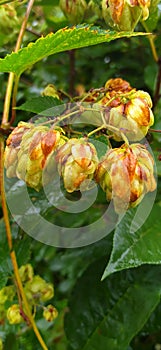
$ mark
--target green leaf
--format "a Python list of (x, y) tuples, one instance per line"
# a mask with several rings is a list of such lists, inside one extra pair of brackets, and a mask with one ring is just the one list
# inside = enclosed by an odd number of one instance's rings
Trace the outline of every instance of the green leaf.
[(53, 116), (53, 107), (54, 107), (63, 103), (62, 102), (56, 98), (54, 98), (51, 96), (45, 96), (43, 97), (39, 96), (41, 97), (36, 97), (29, 100), (24, 103), (20, 106), (19, 105), (16, 109), (20, 110), (27, 111), (39, 114), (41, 114), (49, 116), (49, 115)]
[(103, 282), (100, 282), (102, 269), (104, 264), (99, 261), (91, 266), (77, 283), (69, 303), (69, 312), (65, 318), (65, 324), (66, 334), (70, 344), (71, 349), (76, 350), (108, 350), (126, 350), (129, 344), (132, 339), (144, 325), (152, 312), (160, 301), (161, 286), (160, 279), (161, 271), (161, 267), (152, 267), (149, 269), (141, 268), (131, 272), (123, 272), (111, 276)]
[(159, 303), (155, 310), (153, 312), (145, 325), (143, 329), (143, 332), (147, 333), (151, 333), (154, 332), (152, 333), (160, 332), (161, 330), (161, 322), (160, 324), (161, 316), (161, 303)]
[(141, 35), (146, 35), (145, 33), (133, 32), (118, 32), (106, 30), (99, 29), (98, 27), (91, 27), (87, 25), (78, 25), (80, 26), (69, 28), (64, 28), (59, 30), (55, 34), (51, 33), (46, 36), (39, 39), (34, 43), (30, 43), (26, 48), (21, 49), (16, 53), (12, 53), (8, 55), (3, 59), (0, 59), (0, 72), (13, 72), (19, 75), (25, 70), (37, 62), (41, 60), (45, 57), (53, 54), (65, 51), (89, 46), (111, 41), (119, 38), (136, 36)]
[(151, 213), (144, 225), (136, 232), (130, 232), (130, 229), (136, 210), (129, 210), (122, 220), (118, 226), (115, 231), (113, 242), (113, 249), (111, 255), (110, 260), (105, 270), (103, 275), (103, 279), (112, 273), (117, 271), (142, 265), (143, 264), (161, 264), (161, 232), (160, 217), (161, 207), (156, 204), (153, 208)]
[(32, 238), (27, 235), (26, 235), (17, 242), (16, 243), (14, 247), (16, 254), (18, 264), (19, 268), (20, 266), (28, 263), (31, 257), (31, 252)]

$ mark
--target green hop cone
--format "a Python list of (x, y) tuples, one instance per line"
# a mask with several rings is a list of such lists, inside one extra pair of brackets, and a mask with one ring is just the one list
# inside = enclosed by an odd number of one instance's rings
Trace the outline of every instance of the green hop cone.
[(19, 22), (20, 22), (15, 9), (14, 5), (10, 4), (5, 4), (0, 6), (0, 32), (2, 36), (2, 39), (0, 37), (0, 45), (2, 40), (2, 43), (5, 44), (13, 40), (16, 34), (19, 30)]
[(4, 164), (6, 169), (6, 173), (7, 177), (11, 178), (12, 177), (16, 177), (16, 170), (18, 162), (18, 152), (19, 152), (22, 139), (23, 135), (28, 131), (34, 127), (34, 125), (30, 123), (20, 122), (18, 125), (12, 132), (9, 136), (6, 142), (6, 146), (4, 156)]
[(80, 190), (80, 185), (82, 190), (88, 190), (89, 184), (92, 179), (98, 163), (98, 159), (96, 150), (94, 146), (85, 139), (80, 139), (72, 138), (61, 147), (58, 150), (56, 156), (56, 160), (58, 163), (58, 168), (59, 174), (63, 177), (65, 190), (70, 193), (76, 190)]
[(27, 298), (30, 303), (34, 304), (41, 301), (44, 302), (51, 299), (54, 295), (54, 288), (52, 284), (50, 283), (48, 283), (38, 275), (35, 275), (32, 280), (27, 282), (24, 287), (25, 293)]
[(113, 27), (121, 31), (133, 31), (135, 28), (138, 22), (141, 18), (144, 20), (148, 19), (149, 14), (150, 0), (103, 0), (102, 3), (102, 12), (105, 22), (112, 27)]
[(44, 96), (52, 96), (54, 98), (58, 98), (56, 99), (60, 100), (60, 94), (57, 90), (55, 86), (52, 84), (48, 84), (42, 92), (41, 95)]
[(44, 309), (43, 313), (43, 317), (49, 322), (51, 322), (56, 319), (58, 315), (58, 311), (57, 310), (54, 306), (50, 304), (51, 305), (47, 305)]
[(10, 324), (19, 324), (23, 322), (24, 321), (21, 315), (20, 306), (17, 304), (13, 304), (12, 306), (8, 308), (7, 313), (7, 318)]
[(34, 273), (33, 268), (31, 264), (25, 264), (27, 265), (22, 265), (19, 269), (19, 274), (22, 282), (24, 283), (33, 279)]
[(153, 159), (151, 155), (142, 144), (133, 144), (129, 146), (125, 144), (118, 148), (112, 149), (108, 151), (103, 160), (99, 164), (96, 171), (95, 175), (95, 179), (106, 193), (107, 200), (113, 199), (115, 210), (117, 213), (121, 213), (130, 207), (134, 207), (138, 205), (141, 201), (146, 193), (154, 191), (156, 187), (156, 182), (154, 176), (154, 168), (153, 170), (154, 163)]
[(0, 291), (0, 304), (4, 304), (7, 301), (12, 301), (16, 293), (15, 294), (15, 290), (14, 286), (7, 286), (3, 287)]
[(72, 25), (73, 24), (77, 24), (81, 23), (84, 17), (85, 12), (87, 8), (87, 4), (85, 0), (60, 0), (59, 4), (60, 6), (60, 7)]
[(94, 0), (90, 0), (88, 4), (87, 9), (85, 15), (85, 19), (87, 19), (89, 24), (89, 22), (93, 24), (95, 21), (99, 19), (99, 20), (102, 19), (102, 14), (101, 1), (99, 2), (101, 3), (99, 3)]

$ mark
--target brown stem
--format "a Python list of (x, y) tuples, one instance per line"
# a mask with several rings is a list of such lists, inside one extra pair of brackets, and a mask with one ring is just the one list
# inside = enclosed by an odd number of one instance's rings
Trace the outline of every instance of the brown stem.
[(40, 38), (41, 36), (42, 38), (42, 34), (41, 34), (34, 30), (29, 28), (26, 28), (26, 31)]
[[(12, 91), (14, 82), (15, 75), (12, 71), (9, 75), (6, 93), (4, 105), (4, 108), (2, 120), (2, 127), (4, 124), (4, 126), (8, 124), (9, 114), (9, 112), (11, 100)], [(23, 21), (21, 27), (17, 41), (15, 48), (15, 52), (16, 52), (20, 49), (23, 37), (26, 27), (31, 10), (34, 3), (34, 0), (30, 0), (28, 4), (25, 16)], [(14, 106), (11, 107), (15, 107), (16, 95), (14, 97)], [(17, 91), (15, 89), (16, 93), (17, 95)], [(17, 79), (19, 79), (18, 77)]]
[(43, 350), (49, 350), (44, 342), (34, 320), (32, 313), (31, 313), (29, 304), (25, 294), (24, 290), (20, 276), (15, 252), (13, 248), (13, 244), (11, 230), (8, 211), (6, 200), (4, 185), (4, 141), (2, 137), (0, 139), (0, 192), (1, 196), (2, 208), (6, 230), (6, 234), (8, 242), (9, 249), (10, 251), (10, 255), (14, 272), (14, 274), (17, 286), (19, 291), (19, 295), (21, 296), (26, 312), (26, 315), (32, 327), (39, 342), (40, 343)]
[(69, 75), (69, 94), (72, 96), (74, 96), (74, 92), (75, 78), (75, 73), (76, 75), (75, 68), (75, 50), (70, 50), (69, 53), (70, 64)]
[(15, 79), (13, 91), (12, 102), (12, 112), (10, 122), (10, 124), (11, 126), (16, 118), (16, 108), (15, 110), (16, 104), (16, 100), (18, 88), (19, 81), (19, 77), (17, 76), (16, 75)]
[(153, 133), (161, 133), (161, 130), (151, 129), (151, 127), (148, 131), (148, 132)]

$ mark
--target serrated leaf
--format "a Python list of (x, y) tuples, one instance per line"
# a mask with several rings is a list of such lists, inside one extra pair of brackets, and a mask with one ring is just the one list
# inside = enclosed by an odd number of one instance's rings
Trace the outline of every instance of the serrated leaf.
[(0, 72), (13, 72), (19, 75), (25, 70), (30, 67), (37, 62), (50, 55), (61, 52), (78, 48), (80, 48), (98, 44), (125, 37), (131, 37), (141, 35), (146, 35), (146, 33), (134, 32), (118, 32), (106, 30), (99, 29), (98, 27), (91, 27), (87, 25), (78, 25), (80, 26), (69, 28), (64, 28), (59, 30), (55, 34), (51, 33), (46, 36), (39, 39), (34, 43), (30, 43), (26, 48), (20, 49), (17, 53), (13, 53), (0, 60)]
[(134, 217), (135, 210), (129, 210), (116, 229), (114, 234), (113, 245), (113, 249), (111, 255), (110, 260), (104, 272), (102, 279), (115, 272), (118, 271), (139, 266), (143, 264), (161, 264), (161, 232), (160, 217), (161, 207), (156, 204), (153, 208), (151, 213), (144, 225), (137, 231), (133, 233), (129, 231)]
[(53, 116), (53, 107), (57, 106), (62, 104), (62, 102), (56, 98), (54, 98), (51, 96), (45, 96), (43, 97), (39, 96), (41, 97), (36, 97), (29, 100), (24, 103), (20, 106), (19, 106), (15, 109), (32, 112), (37, 114), (41, 114), (49, 116)]
[(161, 267), (150, 267), (150, 269), (141, 268), (131, 272), (122, 272), (116, 275), (111, 276), (103, 282), (100, 282), (101, 272), (103, 266), (102, 262), (98, 262), (91, 266), (77, 283), (69, 303), (69, 312), (66, 316), (65, 323), (66, 334), (70, 344), (71, 349), (76, 350), (108, 350), (126, 350), (129, 344), (132, 339), (144, 325), (148, 318), (159, 302), (161, 290), (160, 276), (161, 272)]

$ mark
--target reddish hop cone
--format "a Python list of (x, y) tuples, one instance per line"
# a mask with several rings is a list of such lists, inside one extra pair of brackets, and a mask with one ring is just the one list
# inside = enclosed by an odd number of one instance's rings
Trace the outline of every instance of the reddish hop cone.
[(154, 191), (156, 187), (156, 182), (154, 176), (154, 168), (153, 170), (154, 163), (153, 159), (151, 155), (142, 144), (133, 144), (129, 146), (125, 144), (118, 148), (113, 149), (109, 150), (103, 160), (99, 164), (95, 174), (95, 178), (105, 192), (106, 192), (107, 200), (113, 199), (115, 209), (117, 213), (121, 213), (130, 207), (134, 207), (138, 205), (141, 201), (146, 193)]
[(105, 113), (105, 119), (108, 125), (112, 127), (111, 130), (113, 134), (114, 139), (118, 141), (122, 139), (121, 133), (125, 134), (127, 138), (131, 141), (138, 141), (142, 139), (147, 133), (149, 128), (154, 122), (154, 117), (151, 109), (152, 107), (152, 101), (150, 95), (146, 92), (140, 90), (132, 89), (129, 84), (125, 81), (117, 78), (107, 81), (105, 86), (107, 89), (106, 95), (98, 103), (108, 107)]
[(108, 92), (113, 91), (123, 93), (128, 92), (132, 90), (133, 90), (133, 89), (127, 81), (122, 79), (123, 78), (114, 78), (116, 79), (111, 79), (106, 82), (105, 85), (105, 90), (106, 88)]
[(6, 145), (4, 157), (5, 162), (4, 164), (6, 169), (6, 174), (8, 178), (15, 177), (16, 177), (16, 170), (18, 162), (18, 152), (19, 152), (22, 139), (22, 138), (26, 132), (34, 128), (34, 125), (30, 123), (20, 122), (18, 125), (12, 132), (9, 136), (6, 142)]
[(85, 0), (60, 0), (59, 4), (61, 8), (65, 15), (71, 23), (72, 24), (77, 24), (81, 23), (84, 17), (85, 12), (87, 8), (87, 4)]
[(20, 179), (26, 182), (28, 186), (33, 188), (38, 191), (39, 191), (42, 186), (42, 172), (46, 166), (45, 181), (46, 183), (50, 177), (51, 167), (51, 160), (49, 165), (48, 160), (53, 154), (56, 148), (64, 143), (65, 143), (66, 139), (61, 128), (55, 129), (50, 129), (46, 126), (38, 125), (40, 126), (34, 126), (33, 124), (25, 123), (20, 123), (16, 129), (12, 132), (7, 141), (7, 146), (5, 152), (5, 166), (7, 170), (7, 176), (12, 177), (16, 176)]
[(103, 0), (102, 3), (102, 12), (105, 22), (112, 27), (122, 31), (132, 31), (136, 28), (135, 27), (140, 19), (146, 20), (148, 18), (149, 14), (150, 0)]
[(72, 138), (61, 147), (58, 151), (56, 155), (56, 160), (58, 163), (58, 167), (59, 173), (63, 178), (64, 182), (64, 186), (67, 192), (72, 192), (76, 190), (80, 190), (80, 185), (82, 190), (88, 190), (89, 184), (92, 179), (98, 163), (97, 153), (95, 147), (85, 139), (81, 138), (81, 139)]

